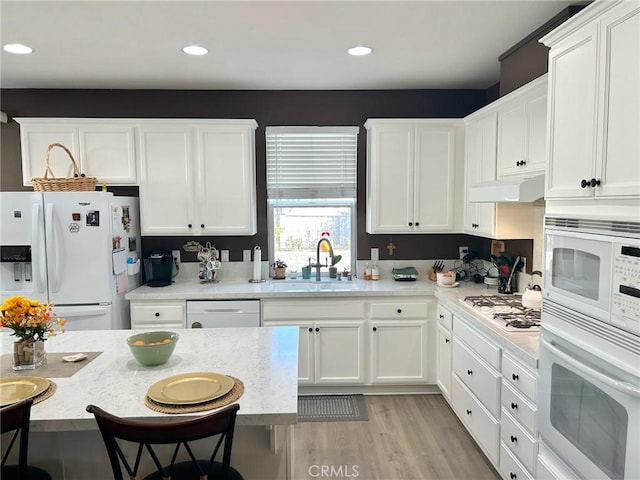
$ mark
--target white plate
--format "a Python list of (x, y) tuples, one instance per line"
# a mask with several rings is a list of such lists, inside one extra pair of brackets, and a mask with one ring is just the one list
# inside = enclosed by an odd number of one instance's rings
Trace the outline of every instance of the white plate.
[(455, 282), (455, 283), (448, 285), (437, 283), (438, 286), (446, 288), (454, 288), (458, 286), (459, 284), (459, 282)]

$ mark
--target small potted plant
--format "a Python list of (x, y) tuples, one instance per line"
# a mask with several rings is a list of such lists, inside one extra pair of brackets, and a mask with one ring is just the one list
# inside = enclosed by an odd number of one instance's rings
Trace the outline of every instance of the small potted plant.
[(341, 260), (342, 259), (342, 255), (334, 255), (331, 259), (331, 265), (329, 268), (329, 277), (332, 278), (336, 278), (337, 276), (337, 270), (338, 270), (336, 266)]
[(284, 262), (279, 259), (278, 259), (270, 266), (273, 268), (274, 272), (274, 279), (284, 279), (286, 276), (286, 270), (287, 266)]

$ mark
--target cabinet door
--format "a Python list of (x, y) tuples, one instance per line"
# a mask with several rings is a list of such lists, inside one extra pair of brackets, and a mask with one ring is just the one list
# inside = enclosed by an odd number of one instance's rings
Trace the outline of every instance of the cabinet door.
[(454, 204), (454, 173), (455, 151), (455, 130), (451, 128), (422, 127), (416, 129), (415, 137), (416, 147), (415, 173), (413, 178), (414, 204), (414, 232), (444, 232), (453, 230)]
[(99, 183), (116, 184), (133, 184), (137, 183), (135, 155), (135, 142), (134, 127), (121, 125), (91, 124), (86, 126), (79, 126), (79, 138), (81, 171), (87, 175), (97, 177)]
[(369, 136), (367, 198), (367, 233), (408, 233), (413, 231), (414, 177), (414, 148), (415, 143), (414, 128), (407, 126), (375, 126), (368, 131)]
[(595, 148), (596, 68), (597, 26), (590, 24), (583, 27), (562, 42), (552, 48), (549, 55), (549, 79), (550, 85), (548, 139), (548, 159), (545, 198), (576, 198), (593, 196), (591, 187), (581, 188), (581, 179), (589, 180), (594, 177)]
[(205, 126), (196, 128), (198, 167), (196, 189), (196, 214), (194, 232), (201, 234), (236, 235), (254, 235), (257, 230), (257, 220), (254, 139), (253, 128), (241, 126)]
[(299, 385), (308, 385), (314, 383), (313, 361), (313, 357), (315, 333), (314, 323), (302, 321), (295, 322), (289, 321), (280, 321), (267, 320), (263, 321), (263, 326), (286, 326), (299, 325), (299, 331), (298, 364), (298, 381)]
[(451, 332), (441, 325), (438, 325), (437, 354), (437, 383), (446, 399), (450, 398), (451, 375), (452, 369), (452, 362), (451, 364), (452, 355)]
[(596, 168), (596, 178), (601, 179), (601, 185), (595, 189), (596, 197), (640, 196), (640, 143), (637, 136), (640, 131), (640, 8), (637, 2), (623, 2), (619, 6), (614, 8), (602, 18), (600, 33), (600, 89), (602, 93), (598, 111), (602, 113), (602, 120), (599, 125), (599, 136), (602, 140)]
[(140, 132), (140, 190), (141, 230), (143, 235), (191, 235), (195, 231), (193, 191), (192, 145), (190, 129), (186, 127), (168, 125), (141, 127)]
[(501, 106), (497, 115), (497, 163), (498, 175), (518, 173), (522, 161), (527, 161), (526, 154), (526, 141), (525, 134), (527, 126), (526, 123), (526, 117), (525, 98), (519, 97)]
[[(495, 179), (496, 171), (496, 144), (497, 116), (495, 112), (491, 112), (468, 123), (466, 133), (465, 196), (468, 192), (470, 187), (481, 182)], [(471, 234), (492, 237), (494, 233), (495, 213), (495, 203), (471, 203), (465, 200), (465, 220), (464, 231)]]
[(547, 94), (547, 81), (539, 78), (534, 86), (522, 87), (527, 90), (521, 93), (513, 92), (517, 96), (500, 106), (498, 112), (497, 145), (497, 178), (514, 176), (525, 177), (544, 172), (546, 157), (546, 132)]
[[(30, 124), (20, 126), (22, 161), (23, 185), (31, 187), (31, 177), (43, 177), (45, 172), (45, 156), (48, 146), (53, 143), (60, 143), (69, 149), (77, 162), (79, 153), (77, 127), (70, 125), (40, 124)], [(61, 178), (71, 177), (73, 170), (71, 161), (65, 151), (59, 147), (55, 147), (50, 151), (49, 164), (54, 175)]]
[(315, 352), (314, 359), (316, 384), (339, 384), (344, 383), (355, 384), (364, 383), (364, 326), (363, 322), (328, 321), (315, 324)]
[(371, 349), (372, 383), (425, 383), (427, 379), (426, 350), (426, 321), (391, 321), (375, 321), (371, 323), (370, 340)]

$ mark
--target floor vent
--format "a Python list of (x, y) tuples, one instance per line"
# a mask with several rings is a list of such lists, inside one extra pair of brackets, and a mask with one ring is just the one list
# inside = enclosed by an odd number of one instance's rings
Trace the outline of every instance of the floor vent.
[(368, 416), (364, 396), (360, 394), (354, 395), (320, 395), (298, 396), (298, 422), (319, 422), (342, 421), (368, 421)]

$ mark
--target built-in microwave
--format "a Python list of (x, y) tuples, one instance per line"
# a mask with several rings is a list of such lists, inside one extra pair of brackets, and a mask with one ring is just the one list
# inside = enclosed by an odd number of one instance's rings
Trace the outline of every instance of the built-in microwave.
[(640, 336), (640, 223), (603, 220), (546, 217), (545, 221), (544, 260), (544, 298), (634, 334)]

